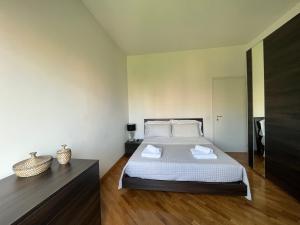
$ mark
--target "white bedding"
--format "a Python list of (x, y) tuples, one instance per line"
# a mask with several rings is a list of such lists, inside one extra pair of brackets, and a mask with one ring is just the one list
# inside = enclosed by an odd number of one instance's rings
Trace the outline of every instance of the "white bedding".
[[(216, 182), (230, 182), (243, 181), (247, 186), (247, 199), (251, 200), (251, 196), (249, 184), (246, 171), (242, 165), (225, 153), (216, 147), (209, 141), (203, 137), (184, 138), (182, 137), (171, 137), (169, 138), (146, 138), (129, 160), (125, 166), (122, 173), (119, 184), (119, 189), (122, 188), (122, 178), (124, 173), (131, 177), (136, 177), (146, 179), (162, 180), (185, 181)], [(197, 144), (208, 146), (213, 149), (218, 158), (216, 159), (195, 159), (189, 150)], [(157, 159), (144, 158), (140, 156), (142, 151), (148, 144), (151, 144), (162, 149), (162, 154), (161, 158)]]

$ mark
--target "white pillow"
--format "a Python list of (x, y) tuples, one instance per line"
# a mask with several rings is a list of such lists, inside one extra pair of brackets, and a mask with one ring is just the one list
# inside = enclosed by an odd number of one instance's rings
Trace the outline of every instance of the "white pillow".
[(171, 125), (170, 123), (162, 124), (149, 124), (145, 123), (145, 137), (170, 137), (171, 135)]
[(171, 123), (182, 124), (199, 123), (198, 122), (200, 121), (194, 120), (170, 120)]
[(176, 123), (172, 124), (172, 135), (175, 137), (198, 137), (200, 136), (199, 125), (197, 123), (193, 123), (179, 124)]
[(202, 122), (195, 120), (171, 120), (172, 125), (175, 124), (197, 124), (200, 135), (203, 136), (202, 127)]
[(164, 121), (155, 120), (153, 121), (149, 121), (145, 122), (145, 125), (150, 124), (170, 124), (170, 120)]

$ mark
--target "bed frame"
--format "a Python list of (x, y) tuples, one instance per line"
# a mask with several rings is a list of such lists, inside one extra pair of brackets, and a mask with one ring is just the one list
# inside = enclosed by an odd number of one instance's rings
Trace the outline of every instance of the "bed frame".
[[(122, 179), (122, 184), (123, 188), (145, 190), (157, 191), (178, 192), (183, 192), (197, 194), (215, 194), (222, 195), (243, 196), (247, 196), (247, 187), (242, 181), (234, 182), (227, 182), (223, 183), (217, 182), (206, 182), (184, 181), (169, 181), (159, 180), (145, 179), (133, 177), (130, 177), (127, 175), (125, 173)], [(202, 133), (203, 131), (203, 118), (171, 118), (178, 120), (196, 120), (202, 123)], [(170, 119), (163, 119), (144, 119), (144, 122), (151, 121), (161, 120), (166, 121)]]
[(197, 194), (213, 194), (224, 195), (243, 196), (247, 196), (247, 187), (242, 181), (238, 182), (222, 183), (202, 182), (184, 181), (168, 181), (158, 180), (144, 179), (127, 176), (129, 175), (124, 175), (122, 179), (122, 184), (123, 188), (144, 190), (159, 191), (177, 192), (181, 192)]

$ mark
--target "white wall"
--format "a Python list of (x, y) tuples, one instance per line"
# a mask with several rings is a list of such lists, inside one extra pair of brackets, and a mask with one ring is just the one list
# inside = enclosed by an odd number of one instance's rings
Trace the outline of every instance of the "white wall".
[(127, 56), (127, 62), (129, 114), (129, 118), (130, 122), (137, 123), (137, 137), (143, 137), (143, 118), (149, 118), (189, 117), (204, 117), (204, 128), (205, 136), (212, 139), (212, 78), (223, 76), (246, 76), (245, 53), (244, 46), (229, 47), (200, 50), (196, 50), (154, 54), (131, 56)]
[(256, 45), (252, 48), (252, 77), (253, 97), (253, 116), (256, 117), (264, 117), (265, 115), (265, 105), (264, 84), (264, 59), (263, 44), (263, 40)]
[(36, 151), (40, 154), (49, 154), (54, 155), (61, 144), (66, 143), (72, 148), (74, 157), (99, 159), (102, 175), (109, 169), (124, 152), (123, 145), (125, 138), (125, 125), (128, 121), (126, 63), (126, 56), (110, 39), (79, 0), (53, 0), (49, 1), (33, 0), (20, 1), (16, 0), (1, 0), (0, 5), (0, 156), (0, 179), (12, 173), (11, 166), (20, 160), (27, 158), (29, 152)]

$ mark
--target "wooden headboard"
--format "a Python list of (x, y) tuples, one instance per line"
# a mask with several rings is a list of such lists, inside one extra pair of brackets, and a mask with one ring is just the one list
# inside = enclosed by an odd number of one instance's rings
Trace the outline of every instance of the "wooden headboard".
[(144, 123), (148, 121), (161, 121), (176, 120), (194, 120), (198, 121), (202, 123), (201, 130), (204, 135), (204, 130), (203, 126), (204, 128), (203, 118), (162, 118), (164, 119), (158, 118), (154, 118), (156, 119), (144, 119)]

